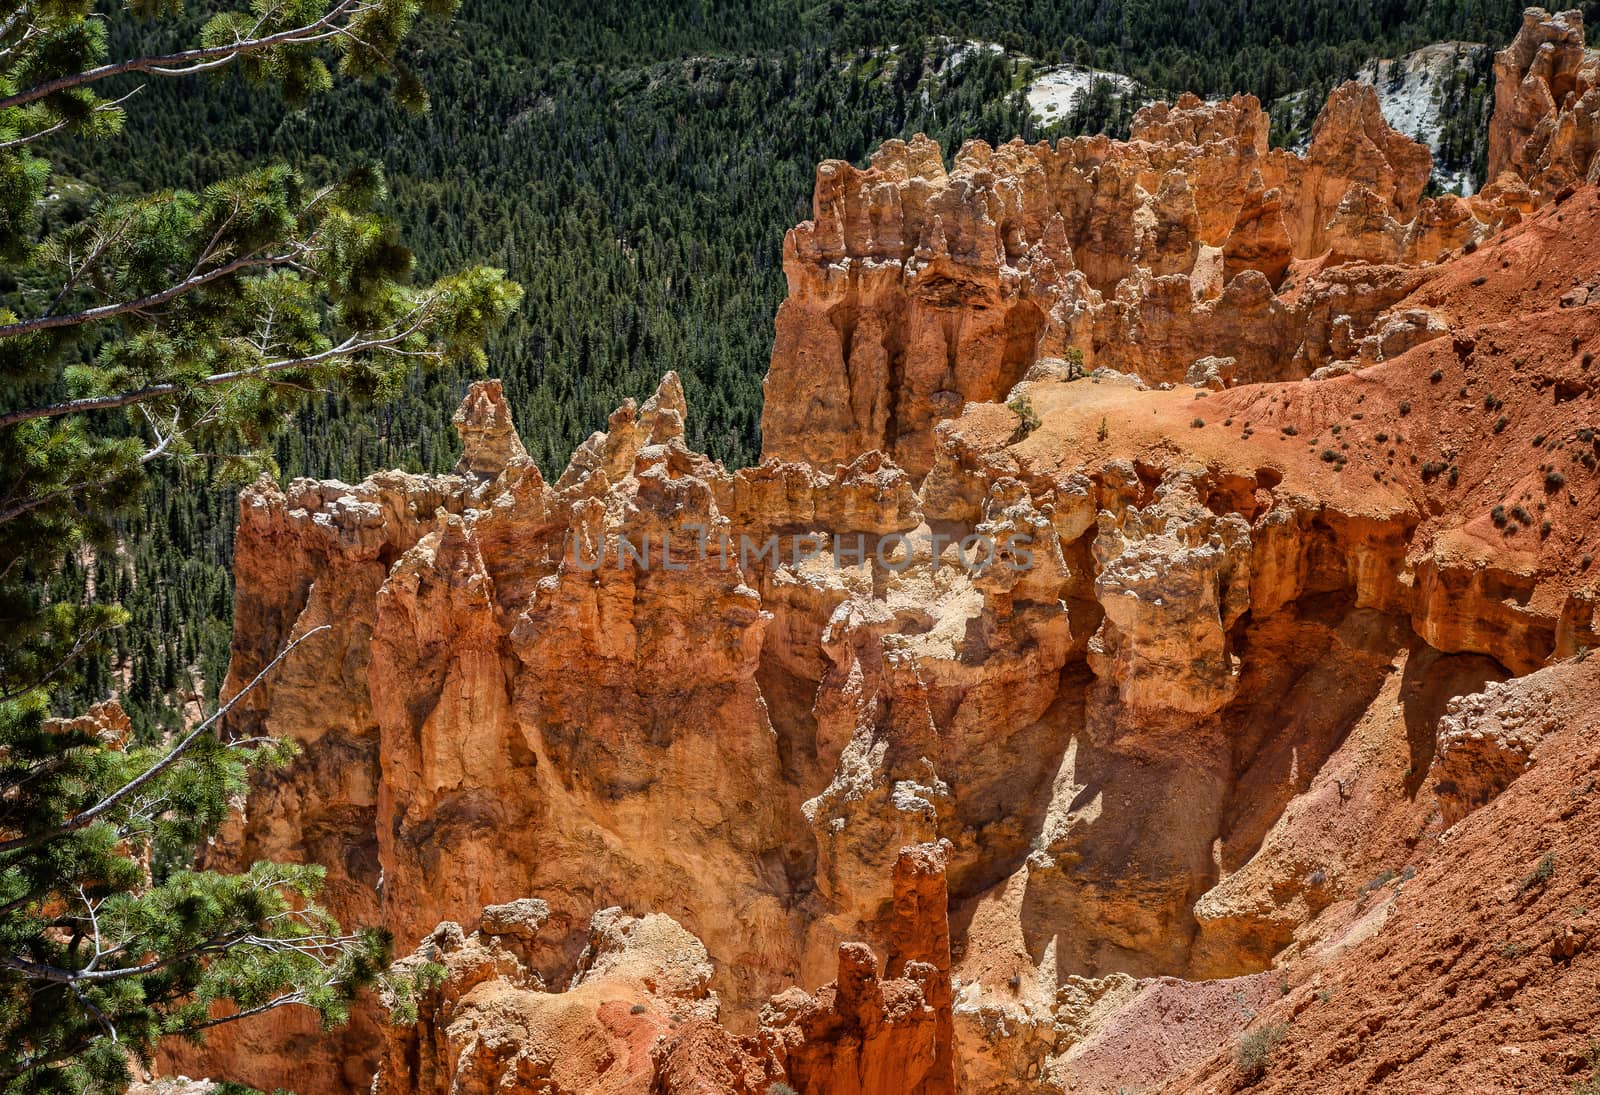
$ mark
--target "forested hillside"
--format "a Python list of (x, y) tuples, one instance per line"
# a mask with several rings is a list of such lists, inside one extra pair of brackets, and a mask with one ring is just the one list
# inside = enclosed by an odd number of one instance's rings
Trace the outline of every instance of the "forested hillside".
[[(734, 464), (757, 456), (761, 384), (783, 282), (779, 252), (785, 228), (808, 214), (814, 164), (827, 156), (860, 160), (883, 139), (926, 131), (951, 151), (965, 138), (1056, 137), (1030, 120), (1020, 92), (1030, 63), (1078, 62), (1129, 74), (1156, 91), (1254, 92), (1267, 101), (1301, 88), (1325, 89), (1366, 60), (1448, 37), (1502, 44), (1520, 23), (1521, 0), (781, 0), (564, 3), (556, 0), (465, 0), (459, 18), (418, 62), (434, 108), (421, 118), (397, 113), (377, 88), (317, 100), (312, 110), (294, 111), (227, 78), (211, 83), (155, 83), (137, 95), (120, 139), (69, 150), (68, 176), (127, 191), (199, 186), (255, 162), (284, 159), (316, 177), (320, 166), (367, 157), (386, 166), (392, 211), (425, 274), (475, 261), (503, 267), (528, 290), (522, 309), (491, 353), (491, 372), (503, 378), (527, 447), (549, 474), (624, 396), (645, 395), (668, 368), (683, 375), (691, 407), (690, 442)], [(142, 726), (194, 665), (213, 687), (227, 657), (233, 500), (198, 468), (163, 471), (126, 559), (72, 560), (54, 581), (60, 596), (76, 595), (87, 580), (120, 592), (135, 616), (118, 656), (104, 660), (75, 704), (123, 688)], [(386, 406), (354, 409), (330, 399), (292, 424), (276, 451), (282, 474), (351, 477), (381, 466), (441, 471), (455, 459), (449, 415), (467, 377), (441, 374)], [(947, 63), (955, 43), (969, 38), (997, 42), (1014, 52)], [(60, 180), (56, 218), (78, 216), (71, 177)], [(137, 46), (129, 20), (118, 19), (119, 54)]]

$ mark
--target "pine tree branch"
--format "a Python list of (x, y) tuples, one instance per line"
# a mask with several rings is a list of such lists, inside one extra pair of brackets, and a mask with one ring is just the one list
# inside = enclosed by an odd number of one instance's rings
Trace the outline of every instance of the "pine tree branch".
[[(199, 725), (164, 757), (140, 775), (105, 797), (93, 806), (80, 812), (61, 824), (40, 832), (0, 842), (0, 854), (36, 846), (63, 835), (83, 829), (102, 817), (123, 801), (173, 766), (201, 736), (228, 714), (237, 703), (259, 686), (272, 671), (300, 645), (315, 635), (331, 629), (330, 623), (313, 628), (292, 641), (242, 689)], [(23, 960), (7, 958), (7, 965)]]
[[(0, 526), (60, 498), (94, 488), (105, 486), (114, 481), (114, 476), (97, 480), (85, 480), (48, 491), (0, 512)], [(161, 457), (177, 437), (177, 433), (169, 433), (152, 449), (141, 455), (139, 462), (141, 466)]]
[[(189, 389), (213, 387), (245, 380), (258, 379), (275, 373), (314, 366), (338, 358), (381, 349), (392, 350), (421, 330), (424, 309), (419, 308), (412, 323), (404, 329), (381, 337), (351, 336), (338, 345), (315, 354), (271, 362), (249, 369), (214, 374), (191, 381), (152, 385), (129, 392), (64, 401), (0, 414), (0, 428), (37, 419), (58, 417), (100, 410), (115, 409), (176, 394)], [(431, 352), (422, 354), (410, 353), (405, 356), (436, 356)]]
[[(309, 990), (297, 989), (250, 1008), (184, 1026), (170, 1032), (171, 1036), (186, 1037), (217, 1026), (234, 1022), (285, 1006), (306, 1003), (309, 998)], [(46, 1053), (23, 1059), (13, 1066), (0, 1069), (0, 1080), (12, 1080), (31, 1071), (81, 1054), (92, 1039), (80, 1037), (69, 1044)], [(336, 987), (341, 982), (331, 979), (325, 987)]]
[(67, 279), (50, 304), (46, 314), (53, 313), (95, 265), (114, 242), (118, 241), (134, 219), (135, 211), (130, 209), (112, 230), (101, 234), (76, 270), (72, 270)]
[(106, 953), (104, 949), (97, 912), (95, 905), (87, 896), (85, 891), (81, 885), (77, 888), (77, 892), (89, 915), (93, 943), (94, 953), (84, 969), (91, 971), (95, 969), (101, 959)]
[(238, 941), (238, 933), (228, 933), (211, 937), (196, 946), (132, 967), (107, 970), (73, 970), (21, 958), (14, 955), (0, 956), (0, 964), (24, 974), (34, 980), (73, 986), (82, 983), (94, 983), (147, 975), (178, 961), (228, 949)]
[[(281, 1007), (293, 1004), (304, 1004), (310, 994), (304, 989), (286, 993), (251, 1008), (208, 1019), (204, 1021), (186, 1026), (172, 1033), (177, 1036), (191, 1035), (210, 1028), (240, 1020)], [(330, 987), (338, 982), (329, 982)]]
[[(44, 129), (9, 140), (0, 143), (0, 152), (27, 145), (52, 135), (65, 129), (72, 123), (68, 120), (64, 119)], [(91, 113), (96, 114), (117, 109), (124, 103), (143, 90), (143, 84), (117, 99), (96, 105)]]
[(93, 1015), (110, 1038), (113, 1044), (118, 1044), (120, 1040), (115, 1026), (102, 1010), (91, 1001), (87, 997), (77, 985), (72, 985), (72, 992), (81, 1005)]
[(0, 23), (0, 40), (11, 33), (21, 20), (30, 16), (31, 12), (31, 3), (20, 3), (13, 12)]
[(109, 479), (87, 480), (51, 490), (0, 512), (0, 526), (21, 517), (34, 510), (66, 496), (98, 486), (103, 486), (113, 481)]
[(181, 51), (168, 55), (134, 58), (64, 75), (0, 99), (0, 111), (23, 106), (48, 96), (120, 75), (139, 73), (166, 76), (187, 76), (226, 66), (240, 57), (284, 46), (314, 44), (335, 37), (340, 19), (366, 10), (370, 5), (362, 0), (341, 0), (316, 21), (263, 37), (243, 39), (227, 45)]
[[(8, 702), (46, 684), (58, 675), (70, 664), (91, 644), (115, 629), (108, 626), (92, 628), (75, 638), (72, 648), (46, 671), (25, 684), (15, 684), (0, 690), (0, 703)], [(24, 779), (11, 781), (11, 786), (19, 786), (45, 768), (28, 769), (29, 775)]]
[(79, 1055), (92, 1043), (93, 1039), (79, 1036), (71, 1042), (54, 1050), (19, 1060), (16, 1065), (0, 1069), (0, 1080), (11, 1080), (24, 1075), (35, 1069), (66, 1060)]
[(329, 951), (358, 942), (359, 936), (320, 936), (325, 942), (310, 944), (297, 940), (278, 940), (256, 935), (244, 929), (214, 935), (195, 945), (135, 966), (103, 970), (88, 969), (74, 970), (9, 955), (0, 956), (0, 964), (22, 973), (35, 980), (72, 986), (107, 982), (132, 977), (143, 977), (183, 960), (230, 951), (237, 947), (248, 946), (269, 952), (284, 953), (288, 952), (321, 958)]
[(246, 269), (285, 264), (293, 260), (297, 252), (282, 255), (242, 257), (201, 274), (191, 276), (184, 281), (159, 292), (133, 300), (104, 305), (74, 313), (41, 316), (0, 326), (0, 340), (65, 327), (80, 326), (130, 313), (141, 312), (166, 303), (215, 281)]

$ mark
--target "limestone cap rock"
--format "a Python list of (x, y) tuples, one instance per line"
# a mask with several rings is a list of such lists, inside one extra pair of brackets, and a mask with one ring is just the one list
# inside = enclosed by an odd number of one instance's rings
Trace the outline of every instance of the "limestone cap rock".
[(493, 936), (510, 935), (525, 939), (534, 939), (549, 917), (550, 909), (546, 901), (534, 898), (521, 898), (508, 903), (488, 905), (483, 910), (479, 928), (484, 934)]

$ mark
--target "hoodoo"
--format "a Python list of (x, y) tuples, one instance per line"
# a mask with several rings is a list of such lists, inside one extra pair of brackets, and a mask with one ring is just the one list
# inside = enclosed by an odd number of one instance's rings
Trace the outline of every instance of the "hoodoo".
[(1595, 1014), (1600, 685), (1596, 667), (1600, 349), (1600, 92), (1579, 14), (1533, 12), (1496, 62), (1488, 183), (1475, 197), (1427, 196), (1429, 150), (1386, 124), (1372, 87), (1335, 88), (1301, 153), (1268, 147), (1268, 117), (1252, 96), (1146, 105), (1129, 137), (942, 149), (926, 137), (884, 143), (864, 169), (829, 160), (817, 170), (812, 216), (785, 238), (787, 288), (765, 387), (763, 462), (731, 471), (688, 444), (685, 390), (670, 372), (643, 405), (621, 405), (551, 483), (526, 454), (498, 381), (474, 383), (455, 418), (463, 451), (455, 474), (255, 484), (240, 499), (230, 696), (298, 635), (311, 637), (230, 712), (230, 734), (289, 736), (305, 748), (290, 766), (262, 775), (206, 863), (236, 867), (264, 857), (328, 865), (327, 902), (344, 921), (385, 925), (413, 968), (436, 966), (412, 1024), (389, 1025), (372, 1005), (335, 1033), (283, 1012), (223, 1028), (166, 1064), (321, 1095), (508, 1091), (697, 1095), (953, 1095), (958, 1092), (1565, 1090), (1583, 1071)]

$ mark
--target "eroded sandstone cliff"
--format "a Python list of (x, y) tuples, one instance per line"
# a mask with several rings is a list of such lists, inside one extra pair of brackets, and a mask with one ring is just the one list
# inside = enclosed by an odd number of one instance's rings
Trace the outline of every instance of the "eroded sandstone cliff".
[(765, 454), (826, 465), (877, 448), (918, 477), (930, 467), (937, 449), (932, 428), (969, 402), (1001, 400), (1037, 360), (1080, 353), (1085, 366), (1135, 374), (1148, 383), (1182, 382), (1198, 358), (1226, 358), (1231, 381), (1295, 378), (1360, 353), (1356, 346), (1399, 296), (1370, 279), (1340, 285), (1364, 299), (1338, 308), (1351, 323), (1335, 329), (1316, 305), (1325, 285), (1297, 288), (1296, 260), (1313, 260), (1308, 269), (1352, 260), (1419, 266), (1484, 237), (1518, 216), (1526, 197), (1513, 185), (1475, 199), (1421, 197), (1432, 167), (1428, 149), (1387, 127), (1370, 86), (1352, 83), (1335, 90), (1318, 119), (1305, 156), (1268, 148), (1269, 117), (1250, 95), (1208, 104), (1192, 96), (1140, 110), (1127, 143), (1096, 137), (1038, 145), (968, 143), (947, 171), (940, 148), (925, 138), (884, 144), (865, 171), (835, 160), (819, 168), (813, 219), (790, 231), (783, 250), (790, 294), (780, 310), (763, 420)]
[[(852, 1094), (1143, 1090), (1188, 1074), (1193, 1091), (1247, 1083), (1232, 1047), (1262, 1009), (1311, 1025), (1320, 985), (1357, 976), (1381, 872), (1445, 876), (1482, 816), (1524, 788), (1574, 718), (1577, 668), (1541, 669), (1595, 645), (1600, 291), (1590, 306), (1600, 209), (1581, 132), (1593, 107), (1566, 16), (1533, 13), (1499, 64), (1522, 75), (1494, 112), (1499, 179), (1474, 199), (1422, 199), (1428, 152), (1385, 126), (1368, 88), (1335, 91), (1304, 157), (1267, 149), (1265, 117), (1251, 98), (1145, 109), (1130, 141), (964, 147), (949, 170), (931, 141), (890, 142), (864, 171), (833, 161), (819, 168), (814, 219), (790, 232), (760, 465), (731, 472), (686, 445), (683, 389), (670, 373), (643, 406), (621, 406), (553, 484), (526, 457), (497, 382), (474, 384), (457, 416), (464, 452), (454, 475), (257, 485), (242, 495), (232, 692), (243, 688), (291, 638), (327, 624), (236, 708), (229, 733), (288, 735), (306, 744), (299, 761), (262, 779), (209, 860), (225, 865), (267, 856), (327, 863), (330, 903), (347, 921), (386, 924), (415, 959), (445, 967), (415, 1027), (385, 1029), (373, 1010), (336, 1036), (282, 1018), (220, 1030), (208, 1053), (257, 1085), (397, 1094), (493, 1091)], [(1400, 1051), (1358, 1031), (1328, 1049), (1312, 1035), (1286, 1043), (1309, 1070), (1322, 1053), (1373, 1085), (1415, 1073), (1370, 1056)], [(1537, 985), (1562, 994), (1589, 960), (1576, 942)], [(1546, 1032), (1540, 1076), (1565, 1075), (1569, 1036)]]

